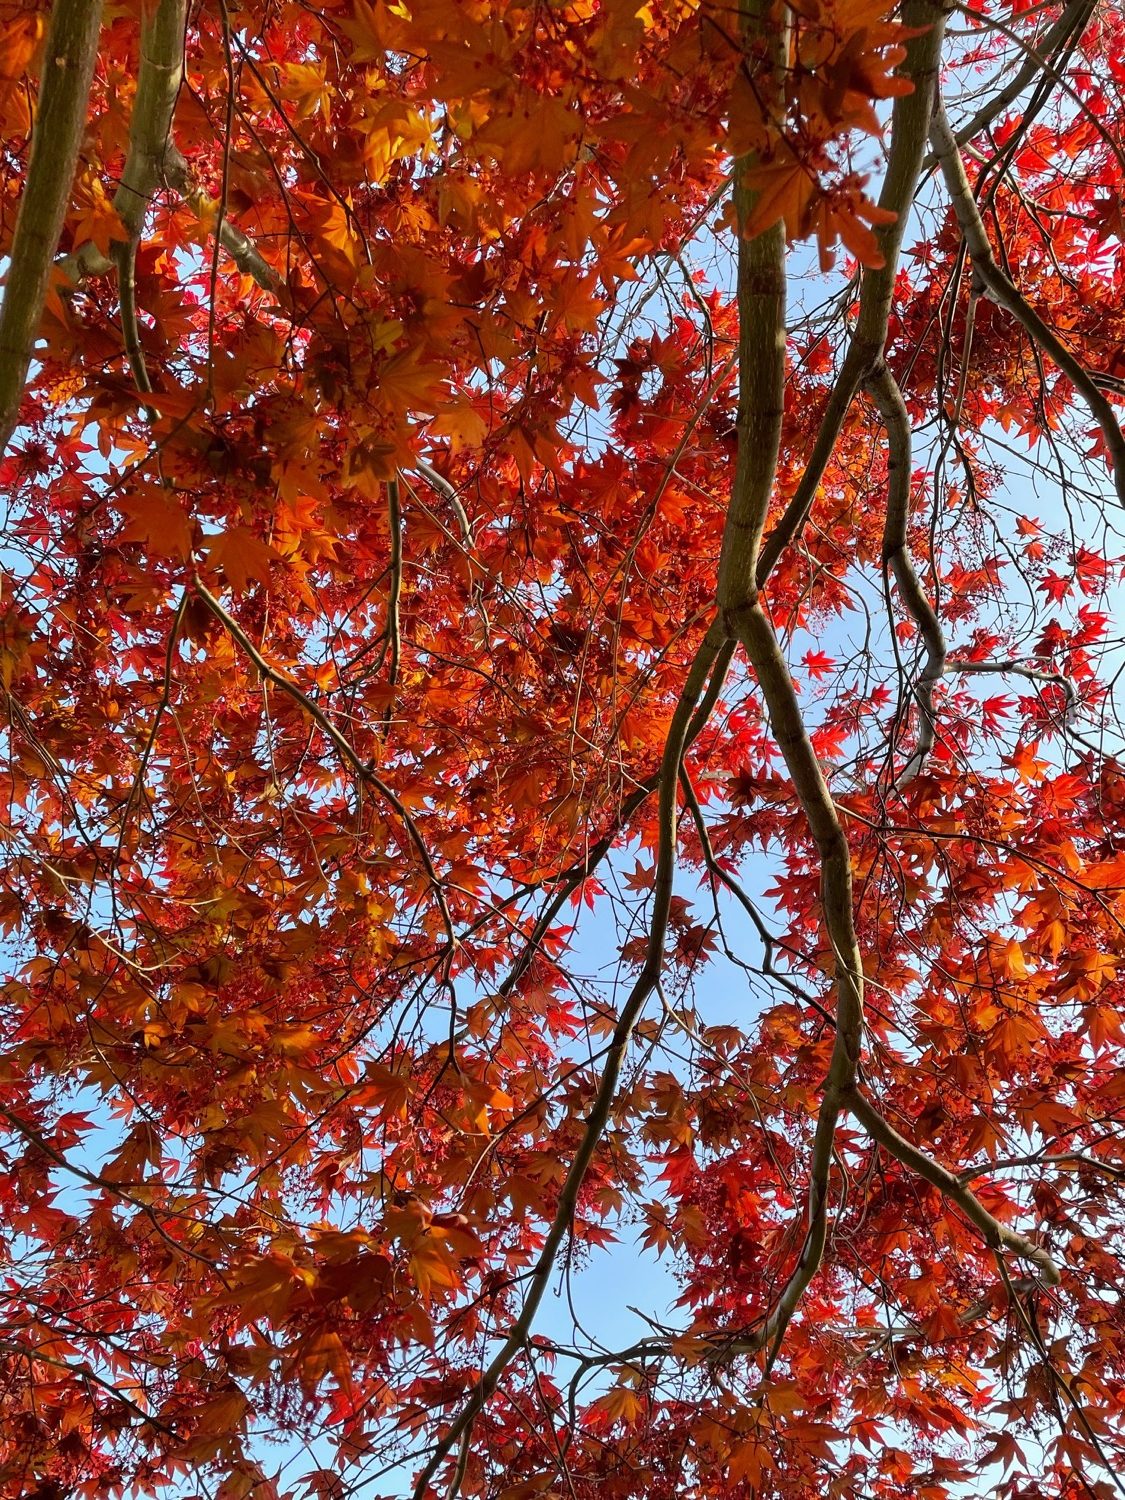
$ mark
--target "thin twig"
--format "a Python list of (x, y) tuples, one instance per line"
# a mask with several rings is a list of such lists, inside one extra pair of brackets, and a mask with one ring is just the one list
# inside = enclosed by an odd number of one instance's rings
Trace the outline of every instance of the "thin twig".
[(443, 888), (426, 845), (413, 819), (401, 800), (374, 769), (370, 762), (365, 762), (348, 740), (322, 710), (304, 691), (267, 661), (234, 618), (197, 577), (193, 584), (198, 597), (244, 651), (263, 678), (277, 687), (302, 708), (331, 742), (361, 782), (372, 787), (393, 810), (403, 825), (418, 855), (441, 915), (451, 952), (457, 945), (452, 919)]

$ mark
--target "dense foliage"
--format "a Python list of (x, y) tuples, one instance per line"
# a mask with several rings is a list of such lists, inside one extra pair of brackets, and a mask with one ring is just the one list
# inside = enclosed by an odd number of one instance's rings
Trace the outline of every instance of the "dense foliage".
[[(0, 1496), (353, 1496), (1108, 1497), (1125, 1447), (1125, 761), (1114, 714), (1125, 327), (1125, 20), (1111, 0), (942, 6), (923, 0), (427, 0), (0, 0), (2, 486), (0, 909), (5, 967), (0, 1025)], [(570, 1317), (563, 1291), (589, 1261), (619, 1268), (622, 1302), (644, 1302), (657, 1258), (676, 1276), (678, 1305), (651, 1295), (627, 1347)]]

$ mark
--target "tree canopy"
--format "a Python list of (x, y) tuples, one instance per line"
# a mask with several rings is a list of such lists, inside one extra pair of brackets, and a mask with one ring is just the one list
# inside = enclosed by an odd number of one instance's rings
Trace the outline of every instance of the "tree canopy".
[[(0, 1496), (433, 1497), (1109, 1497), (1125, 1450), (1125, 752), (1115, 711), (1125, 469), (1125, 18), (1111, 0), (901, 0), (1, 0), (0, 705), (4, 750), (0, 829)], [(646, 1295), (644, 1260), (672, 1269), (679, 1300), (645, 1303), (626, 1347), (567, 1313), (567, 1284), (607, 1256), (628, 1303)]]

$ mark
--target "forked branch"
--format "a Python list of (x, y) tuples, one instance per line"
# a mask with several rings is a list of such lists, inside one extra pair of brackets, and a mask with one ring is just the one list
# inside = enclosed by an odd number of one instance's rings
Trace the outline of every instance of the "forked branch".
[[(121, 179), (112, 203), (125, 231), (125, 238), (114, 242), (107, 257), (91, 241), (78, 246), (58, 264), (72, 284), (116, 270), (119, 282), (123, 338), (137, 387), (145, 393), (151, 389), (141, 349), (135, 302), (135, 260), (153, 195), (162, 186), (172, 187), (201, 215), (210, 207), (172, 137), (173, 117), (183, 77), (188, 0), (162, 0), (142, 19), (137, 89), (130, 120), (129, 147)], [(242, 271), (266, 288), (276, 288), (279, 280), (248, 237), (222, 216), (218, 228), (218, 239)]]
[(151, 391), (140, 342), (135, 302), (135, 260), (152, 195), (163, 180), (165, 154), (169, 143), (173, 115), (182, 79), (187, 0), (161, 0), (142, 20), (136, 96), (130, 120), (129, 148), (119, 187), (112, 205), (126, 232), (123, 240), (113, 241), (108, 259), (92, 244), (81, 245), (60, 264), (71, 281), (117, 268), (123, 339), (138, 390)]
[[(966, 121), (955, 129), (954, 138), (959, 147), (967, 145), (991, 127), (1047, 70), (1055, 68), (1058, 57), (1081, 36), (1095, 8), (1097, 0), (1071, 0), (1035, 46), (1026, 46), (1024, 61), (1003, 87), (999, 89)], [(923, 162), (923, 171), (928, 171), (937, 165), (937, 156), (931, 153)]]
[[(904, 71), (914, 82), (913, 92), (895, 101), (888, 169), (880, 202), (897, 216), (882, 232), (883, 267), (864, 273), (857, 325), (798, 493), (763, 547), (762, 538), (775, 476), (785, 389), (785, 237), (780, 224), (751, 240), (740, 239), (738, 294), (740, 334), (740, 395), (737, 467), (720, 562), (718, 599), (723, 626), (744, 648), (760, 684), (773, 736), (781, 751), (821, 861), (820, 905), (835, 970), (836, 1032), (810, 1159), (805, 1234), (797, 1261), (763, 1326), (755, 1331), (756, 1345), (776, 1350), (801, 1297), (822, 1263), (828, 1230), (829, 1179), (837, 1127), (845, 1099), (856, 1085), (863, 1035), (864, 978), (854, 916), (850, 849), (835, 803), (810, 740), (787, 664), (759, 591), (781, 553), (799, 533), (860, 382), (882, 364), (898, 254), (921, 165), (940, 54), (943, 16), (934, 6), (916, 1), (905, 8), (904, 20), (921, 28), (908, 47)], [(738, 180), (750, 163), (736, 169), (735, 203), (740, 225), (746, 222), (754, 204)]]

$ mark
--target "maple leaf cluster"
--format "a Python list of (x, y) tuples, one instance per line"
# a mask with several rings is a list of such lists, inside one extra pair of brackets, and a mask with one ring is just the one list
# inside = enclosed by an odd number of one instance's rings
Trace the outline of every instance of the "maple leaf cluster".
[[(955, 37), (932, 0), (646, 0), (323, 0), (322, 4), (0, 0), (0, 254), (8, 276), (0, 311), (0, 695), (6, 794), (0, 807), (0, 1496), (88, 1499), (206, 1485), (225, 1500), (365, 1494), (577, 1497), (1109, 1496), (1125, 1454), (1125, 761), (1118, 718), (1124, 362), (1125, 20), (1094, 0), (964, 11)], [(590, 1262), (624, 1267), (622, 1303), (645, 1296), (637, 1258), (670, 1268), (676, 1306), (648, 1306), (629, 1341), (569, 1317), (565, 1294)]]

